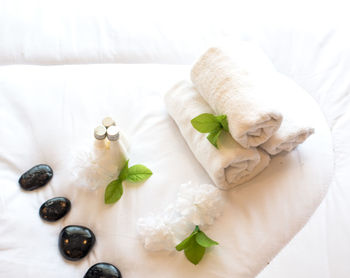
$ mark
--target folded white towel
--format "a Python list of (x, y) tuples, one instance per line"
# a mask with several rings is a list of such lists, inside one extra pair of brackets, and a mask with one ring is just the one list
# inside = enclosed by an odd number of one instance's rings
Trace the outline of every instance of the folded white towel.
[(267, 141), (280, 126), (282, 118), (281, 114), (272, 106), (269, 100), (265, 95), (271, 88), (269, 83), (271, 79), (267, 78), (269, 82), (266, 82), (266, 77), (274, 72), (274, 68), (269, 60), (259, 49), (247, 43), (236, 42), (229, 50), (215, 47), (211, 48), (204, 53), (194, 65), (191, 72), (191, 78), (195, 86), (206, 101), (217, 114), (223, 114), (227, 115), (230, 133), (235, 140), (245, 148), (258, 146)]
[(309, 109), (308, 104), (303, 101), (308, 93), (292, 80), (282, 74), (276, 73), (276, 77), (272, 81), (276, 87), (276, 94), (271, 101), (274, 101), (275, 105), (279, 107), (283, 113), (283, 120), (281, 126), (273, 135), (270, 139), (260, 146), (263, 149), (273, 156), (283, 151), (291, 151), (298, 145), (304, 142), (310, 135), (314, 133), (314, 128), (312, 128), (312, 115), (309, 115)]
[(232, 139), (230, 134), (224, 132), (219, 139), (218, 143), (219, 149), (216, 149), (206, 138), (207, 135), (199, 132), (192, 127), (191, 120), (202, 113), (213, 113), (213, 111), (196, 90), (194, 89), (192, 84), (186, 81), (182, 81), (173, 87), (165, 96), (165, 102), (169, 113), (175, 121), (180, 131), (196, 158), (207, 172), (218, 188), (224, 189), (228, 189), (248, 181), (259, 173), (269, 164), (270, 158), (268, 154), (263, 151), (253, 148), (245, 149)]

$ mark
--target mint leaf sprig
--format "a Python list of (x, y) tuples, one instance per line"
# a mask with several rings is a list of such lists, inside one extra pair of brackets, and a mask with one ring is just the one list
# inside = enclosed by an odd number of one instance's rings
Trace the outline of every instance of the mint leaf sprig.
[(191, 123), (194, 128), (198, 131), (202, 133), (209, 133), (208, 137), (207, 138), (211, 144), (213, 144), (217, 149), (218, 147), (217, 142), (219, 137), (223, 130), (227, 132), (229, 131), (227, 117), (226, 115), (220, 115), (216, 116), (212, 114), (208, 113), (203, 113), (196, 117), (191, 120)]
[(152, 171), (143, 165), (139, 164), (133, 166), (129, 168), (128, 166), (129, 160), (127, 160), (120, 173), (117, 179), (109, 183), (105, 191), (105, 204), (111, 204), (116, 202), (120, 199), (123, 194), (123, 187), (122, 183), (124, 180), (136, 183), (138, 182), (142, 182), (148, 179), (152, 175)]
[(186, 238), (180, 243), (176, 246), (176, 251), (180, 251), (184, 250), (185, 255), (188, 260), (192, 263), (196, 265), (200, 262), (204, 255), (207, 248), (214, 245), (218, 245), (219, 243), (211, 239), (207, 236), (206, 237), (205, 233), (200, 230), (198, 226), (196, 226), (194, 230), (189, 237)]

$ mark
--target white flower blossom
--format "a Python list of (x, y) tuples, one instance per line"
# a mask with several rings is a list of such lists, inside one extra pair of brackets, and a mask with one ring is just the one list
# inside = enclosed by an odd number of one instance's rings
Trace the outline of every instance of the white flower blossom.
[(221, 214), (223, 207), (223, 199), (222, 192), (211, 184), (203, 184), (199, 185), (190, 183), (181, 184), (175, 203), (170, 205), (159, 215), (152, 215), (139, 219), (138, 224), (138, 231), (145, 248), (152, 251), (165, 250), (174, 250), (176, 244), (180, 242), (191, 233), (196, 225), (203, 226), (212, 225), (215, 219)]
[(222, 192), (217, 188), (209, 184), (193, 185), (190, 183), (182, 184), (178, 193), (176, 204), (176, 209), (190, 222), (196, 225), (204, 226), (205, 225), (213, 225), (215, 218), (219, 217), (222, 211), (223, 203)]
[(176, 244), (175, 242), (175, 238), (173, 233), (168, 225), (164, 223), (164, 219), (159, 216), (154, 216), (153, 215), (144, 218), (140, 218), (137, 224), (138, 232), (140, 236), (143, 240), (144, 246), (147, 249), (151, 251), (169, 250), (173, 250)]

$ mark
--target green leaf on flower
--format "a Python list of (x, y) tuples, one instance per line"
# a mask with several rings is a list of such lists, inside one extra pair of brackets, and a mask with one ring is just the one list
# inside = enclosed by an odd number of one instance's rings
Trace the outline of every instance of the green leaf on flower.
[(193, 232), (191, 233), (194, 234), (195, 234), (200, 231), (199, 227), (197, 224)]
[(122, 182), (120, 179), (117, 179), (108, 184), (108, 185), (105, 191), (105, 204), (111, 204), (117, 202), (121, 197), (123, 193), (123, 189)]
[(204, 232), (200, 231), (199, 227), (197, 225), (194, 230), (189, 237), (188, 237), (176, 246), (176, 251), (180, 251), (184, 250), (185, 255), (187, 259), (191, 262), (196, 265), (200, 262), (203, 257), (205, 253), (206, 248), (214, 245), (218, 245), (219, 244), (215, 241), (206, 236)]
[(206, 234), (201, 231), (197, 233), (195, 237), (197, 243), (203, 247), (207, 248), (208, 247), (215, 245), (219, 245), (217, 244), (219, 243), (209, 238)]
[(191, 243), (191, 240), (192, 242), (194, 236), (196, 235), (192, 234), (190, 236), (185, 239), (180, 243), (176, 246), (176, 250), (179, 251), (181, 251), (188, 247)]
[(190, 236), (186, 238), (176, 246), (176, 250), (179, 251), (183, 250), (188, 247), (191, 242), (191, 241), (194, 237), (199, 231), (199, 227), (197, 226), (196, 226), (194, 231), (192, 232)]
[(196, 265), (200, 262), (203, 257), (205, 252), (205, 248), (198, 244), (194, 239), (193, 237), (189, 245), (184, 251), (186, 258), (191, 262)]
[(128, 174), (126, 178), (126, 180), (133, 182), (141, 182), (146, 180), (152, 175), (152, 171), (145, 166), (140, 164), (138, 164), (133, 166), (128, 169)]

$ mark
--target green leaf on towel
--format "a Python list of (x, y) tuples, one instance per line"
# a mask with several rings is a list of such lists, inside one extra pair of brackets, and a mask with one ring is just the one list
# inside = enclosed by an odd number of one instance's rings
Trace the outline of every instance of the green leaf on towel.
[(223, 128), (226, 132), (229, 132), (227, 117), (226, 115), (218, 115), (220, 116), (216, 116), (216, 118), (220, 123)]
[(204, 113), (200, 115), (191, 120), (191, 123), (193, 127), (197, 130), (202, 133), (209, 133), (221, 127), (221, 124), (213, 114), (205, 113)]
[(222, 129), (219, 129), (215, 131), (208, 134), (207, 138), (211, 144), (212, 143), (217, 149), (218, 147), (217, 142), (220, 135), (222, 131)]
[(191, 120), (191, 123), (194, 128), (198, 131), (202, 133), (209, 133), (208, 137), (207, 138), (211, 144), (218, 148), (217, 142), (219, 137), (223, 130), (227, 132), (229, 131), (227, 117), (226, 115), (220, 115), (216, 116), (212, 114), (208, 113), (203, 113), (196, 117)]

